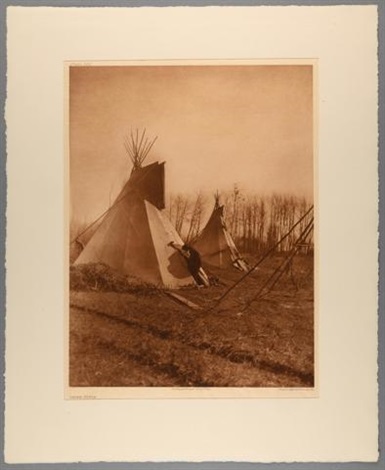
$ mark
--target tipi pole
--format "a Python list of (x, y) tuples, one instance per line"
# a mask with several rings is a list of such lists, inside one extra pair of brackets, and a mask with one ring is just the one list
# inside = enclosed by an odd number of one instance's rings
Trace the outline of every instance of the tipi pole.
[[(246, 304), (242, 310), (242, 312), (246, 310), (250, 305), (254, 301), (271, 291), (277, 283), (284, 273), (286, 268), (299, 250), (297, 243), (300, 243), (304, 241), (313, 229), (313, 222), (314, 220), (313, 217), (298, 238), (287, 258), (280, 265), (265, 282), (261, 287), (255, 296), (252, 297)], [(272, 285), (268, 288), (267, 292), (263, 294), (263, 292), (273, 279)]]
[[(298, 252), (300, 248), (299, 246), (295, 245), (285, 264), (282, 269), (278, 274), (277, 278), (276, 278), (273, 283), (269, 288), (267, 293), (266, 291), (266, 294), (272, 290), (282, 276), (285, 271), (285, 269), (289, 264), (294, 257)], [(300, 240), (297, 241), (297, 243), (301, 243), (304, 242), (313, 229), (314, 225), (312, 222), (307, 231)]]
[(137, 127), (136, 132), (136, 138), (135, 143), (136, 149), (139, 155), (139, 149), (138, 145), (139, 141), (139, 131)]
[(144, 160), (147, 156), (154, 144), (157, 139), (157, 135), (151, 143), (150, 142), (149, 148), (148, 146), (144, 152), (143, 150), (143, 162)]
[(146, 131), (145, 127), (144, 130), (143, 130), (139, 145), (139, 152), (140, 152), (142, 147), (143, 141)]
[(124, 146), (132, 162), (134, 161), (134, 156), (131, 149), (128, 138), (126, 138), (124, 142)]
[(278, 247), (295, 229), (307, 216), (313, 209), (315, 207), (312, 205), (304, 215), (294, 224), (290, 230), (267, 251), (257, 263), (253, 266), (231, 286), (215, 301), (214, 305), (210, 307), (210, 310), (215, 308), (226, 296), (250, 274), (257, 269), (258, 266)]

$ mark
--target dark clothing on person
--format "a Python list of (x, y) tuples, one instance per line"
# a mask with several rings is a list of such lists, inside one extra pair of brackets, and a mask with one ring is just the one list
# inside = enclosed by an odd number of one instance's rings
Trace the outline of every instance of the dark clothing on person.
[(206, 285), (204, 273), (202, 275), (201, 265), (201, 261), (200, 254), (194, 249), (188, 245), (179, 246), (174, 242), (170, 242), (168, 245), (173, 247), (180, 252), (185, 259), (187, 264), (187, 268), (197, 284), (203, 286), (208, 285), (208, 280)]
[(187, 245), (183, 245), (182, 249), (186, 254), (187, 265), (190, 272), (194, 279), (197, 283), (199, 285), (204, 285), (204, 281), (200, 277), (199, 273), (201, 266), (201, 259), (199, 254), (196, 250), (191, 247)]
[(198, 272), (201, 267), (201, 259), (199, 253), (194, 249), (189, 246), (185, 245), (181, 248), (188, 253), (188, 257), (186, 257), (188, 266), (190, 270)]

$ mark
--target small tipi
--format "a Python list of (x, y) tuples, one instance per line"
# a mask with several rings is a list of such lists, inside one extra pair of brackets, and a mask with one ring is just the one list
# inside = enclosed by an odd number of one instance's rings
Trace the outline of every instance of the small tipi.
[(224, 210), (224, 206), (220, 205), (218, 192), (215, 196), (215, 205), (212, 213), (206, 225), (198, 236), (191, 244), (200, 254), (203, 264), (209, 266), (224, 269), (232, 266), (243, 271), (248, 271), (249, 268), (246, 262), (241, 256), (226, 226), (223, 214)]
[(142, 167), (143, 162), (156, 139), (149, 143), (144, 130), (141, 138), (136, 132), (136, 138), (131, 132), (131, 140), (125, 143), (126, 149), (133, 163), (133, 169), (129, 179), (88, 242), (74, 264), (97, 263), (103, 263), (124, 274), (135, 277), (151, 284), (164, 286), (170, 288), (175, 288), (195, 284), (188, 270), (184, 259), (169, 243), (183, 244), (182, 240), (168, 219), (163, 210), (165, 206), (164, 187), (164, 163), (153, 163)]

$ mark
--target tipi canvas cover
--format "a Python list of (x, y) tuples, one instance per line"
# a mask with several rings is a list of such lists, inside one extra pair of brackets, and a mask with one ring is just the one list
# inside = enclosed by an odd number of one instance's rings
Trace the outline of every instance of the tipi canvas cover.
[(149, 283), (174, 288), (195, 284), (181, 255), (168, 245), (169, 242), (183, 243), (164, 213), (164, 164), (154, 163), (143, 167), (134, 169), (130, 178), (74, 264), (97, 263), (103, 263), (124, 274), (135, 277)]
[(210, 218), (202, 231), (192, 245), (199, 253), (204, 264), (208, 266), (212, 266), (217, 268), (224, 269), (232, 266), (244, 271), (248, 271), (248, 265), (242, 257), (237, 249), (233, 240), (226, 226), (223, 215), (224, 207), (219, 204), (217, 199), (215, 206)]

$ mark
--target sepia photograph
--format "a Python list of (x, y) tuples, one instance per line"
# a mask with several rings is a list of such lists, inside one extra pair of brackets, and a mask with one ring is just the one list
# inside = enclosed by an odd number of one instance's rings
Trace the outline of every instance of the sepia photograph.
[(382, 367), (381, 316), (379, 312), (378, 158), (381, 153), (381, 109), (378, 56), (383, 9), (373, 5), (274, 6), (238, 5), (145, 6), (117, 5), (74, 5), (66, 7), (12, 5), (3, 10), (6, 14), (4, 150), (7, 184), (4, 345), (4, 463), (84, 466), (142, 465), (284, 465), (380, 465)]
[(378, 161), (382, 135), (378, 56), (383, 10), (374, 5), (272, 6), (142, 6), (75, 7), (76, 0), (68, 7), (7, 7), (4, 88), (6, 179), (6, 310), (4, 329), (4, 460), (7, 464), (102, 467), (129, 465), (172, 466), (258, 465), (358, 466), (363, 468), (381, 465), (382, 357), (378, 244), (379, 238)]
[(86, 391), (134, 389), (223, 390), (246, 390), (256, 397), (261, 390), (315, 393), (317, 381), (316, 354), (317, 323), (315, 262), (317, 258), (315, 177), (316, 139), (316, 69), (314, 61), (281, 62), (231, 61), (194, 62), (139, 62), (123, 63), (67, 63), (68, 124), (68, 252), (69, 256), (68, 349), (68, 390)]

